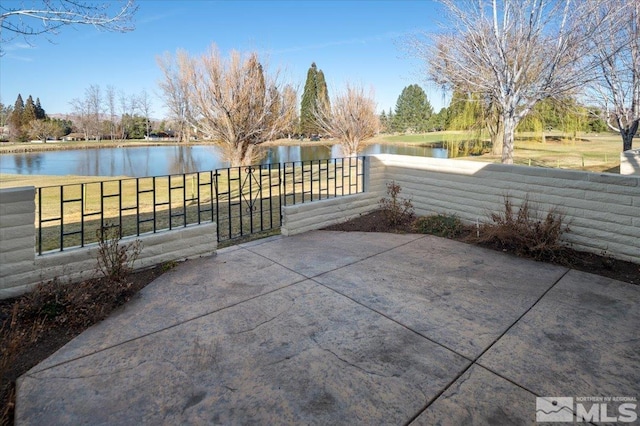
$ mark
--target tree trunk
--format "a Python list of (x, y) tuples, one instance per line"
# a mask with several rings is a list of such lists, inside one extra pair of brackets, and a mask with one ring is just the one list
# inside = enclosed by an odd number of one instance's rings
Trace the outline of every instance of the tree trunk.
[(497, 129), (491, 129), (490, 134), (492, 146), (492, 155), (501, 155), (503, 146), (504, 136), (504, 127), (501, 121), (497, 124)]
[(503, 119), (504, 125), (504, 133), (502, 151), (502, 164), (513, 164), (514, 137), (515, 133), (516, 122), (515, 117), (511, 116), (507, 113), (505, 114)]
[(623, 142), (623, 147), (622, 152), (627, 151), (632, 149), (633, 139), (638, 129), (640, 123), (640, 119), (632, 121), (631, 125), (624, 128), (620, 127), (620, 132)]

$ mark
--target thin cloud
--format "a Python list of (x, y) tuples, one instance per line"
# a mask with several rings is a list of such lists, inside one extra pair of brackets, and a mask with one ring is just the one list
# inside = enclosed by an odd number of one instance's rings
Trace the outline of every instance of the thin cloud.
[(8, 52), (20, 50), (31, 49), (35, 47), (25, 42), (15, 42), (17, 43), (12, 43), (8, 45), (3, 47), (4, 52)]
[(301, 51), (325, 49), (327, 48), (340, 46), (364, 44), (401, 37), (407, 34), (403, 32), (388, 32), (383, 34), (361, 38), (357, 38), (321, 43), (302, 46), (296, 46), (280, 49), (268, 50), (267, 53), (272, 54), (292, 53)]
[(9, 58), (13, 60), (24, 62), (32, 62), (33, 60), (33, 58), (24, 56), (20, 56), (11, 54), (7, 54), (5, 58)]
[(138, 24), (143, 25), (158, 21), (176, 15), (176, 11), (168, 13), (158, 14), (151, 16), (146, 17), (137, 21)]

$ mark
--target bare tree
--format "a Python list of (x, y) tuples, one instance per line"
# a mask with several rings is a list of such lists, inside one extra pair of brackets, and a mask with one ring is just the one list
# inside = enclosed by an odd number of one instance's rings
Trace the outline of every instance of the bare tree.
[(120, 139), (122, 140), (126, 139), (127, 135), (127, 129), (125, 117), (127, 116), (132, 117), (135, 112), (136, 108), (136, 96), (128, 96), (122, 91), (120, 91), (118, 97), (118, 104), (120, 115)]
[(145, 137), (149, 139), (151, 128), (151, 120), (150, 116), (152, 112), (152, 104), (150, 96), (145, 88), (137, 98), (136, 104), (145, 119), (145, 128), (146, 132)]
[(87, 142), (91, 134), (91, 120), (90, 111), (88, 103), (86, 99), (74, 98), (70, 103), (72, 107), (72, 120), (77, 131), (83, 133)]
[(28, 133), (30, 137), (43, 142), (44, 144), (50, 138), (59, 138), (62, 134), (62, 130), (60, 127), (60, 125), (52, 121), (46, 120), (32, 120), (28, 125)]
[(162, 56), (157, 56), (157, 62), (163, 73), (164, 79), (159, 82), (159, 85), (164, 97), (165, 104), (171, 113), (171, 118), (176, 122), (179, 142), (188, 142), (191, 138), (191, 126), (189, 123), (190, 110), (189, 105), (189, 92), (187, 84), (187, 79), (181, 78), (179, 71), (180, 67), (186, 67), (190, 59), (188, 53), (183, 50), (177, 50), (175, 61), (168, 52)]
[[(30, 39), (40, 35), (56, 35), (62, 26), (89, 25), (104, 30), (118, 32), (127, 32), (135, 29), (132, 21), (137, 8), (133, 0), (100, 3), (71, 0), (42, 0), (29, 2), (3, 2), (0, 6), (0, 46), (16, 38), (21, 36), (29, 44)], [(0, 47), (0, 56), (4, 51)]]
[(98, 142), (102, 136), (102, 128), (101, 123), (104, 109), (103, 106), (102, 92), (99, 85), (90, 85), (85, 91), (85, 104), (89, 115), (90, 127), (90, 131)]
[[(417, 54), (428, 61), (430, 78), (439, 84), (465, 92), (475, 93), (487, 99), (497, 113), (489, 115), (497, 118), (496, 135), (503, 129), (502, 163), (513, 163), (514, 136), (517, 125), (531, 110), (536, 103), (542, 99), (563, 97), (573, 94), (582, 88), (597, 64), (588, 60), (588, 40), (600, 29), (600, 22), (588, 28), (581, 24), (597, 7), (597, 2), (577, 0), (440, 0), (446, 8), (450, 18), (447, 24), (453, 31), (434, 35), (430, 43), (415, 39), (411, 46)], [(610, 20), (608, 15), (601, 19)]]
[(282, 101), (275, 104), (273, 113), (282, 117), (283, 125), (281, 132), (277, 137), (284, 137), (291, 139), (292, 134), (293, 134), (297, 131), (299, 118), (297, 108), (291, 106), (297, 105), (297, 91), (292, 85), (285, 85), (282, 90)]
[(291, 102), (290, 96), (283, 96), (283, 88), (276, 75), (269, 75), (263, 68), (256, 53), (242, 54), (236, 51), (232, 51), (228, 59), (224, 59), (216, 47), (212, 46), (207, 53), (199, 57), (188, 57), (173, 64), (165, 62), (162, 70), (165, 75), (165, 81), (181, 81), (180, 87), (187, 88), (187, 102), (189, 107), (187, 118), (190, 125), (206, 138), (214, 140), (220, 144), (224, 155), (233, 166), (246, 165), (255, 162), (259, 154), (257, 147), (262, 143), (274, 139), (286, 128), (289, 112), (297, 106)]
[[(636, 0), (600, 0), (599, 7), (586, 24), (591, 26), (600, 24), (603, 28), (590, 41), (591, 51), (600, 65), (597, 71), (597, 77), (591, 86), (591, 93), (599, 103), (607, 125), (613, 130), (620, 133), (623, 143), (623, 151), (632, 149), (633, 139), (637, 132), (640, 122), (640, 3)], [(607, 21), (602, 17), (617, 14), (621, 14), (624, 19)]]
[(116, 136), (116, 120), (117, 116), (116, 107), (116, 94), (114, 86), (108, 85), (106, 91), (107, 106), (109, 117), (109, 131), (111, 140), (115, 140)]
[(322, 131), (339, 140), (342, 145), (343, 155), (348, 156), (354, 156), (364, 148), (363, 142), (373, 137), (380, 129), (379, 117), (376, 111), (376, 104), (372, 93), (366, 94), (363, 88), (348, 85), (343, 93), (337, 95), (331, 102), (330, 113), (324, 112), (321, 108), (315, 115), (318, 124)]

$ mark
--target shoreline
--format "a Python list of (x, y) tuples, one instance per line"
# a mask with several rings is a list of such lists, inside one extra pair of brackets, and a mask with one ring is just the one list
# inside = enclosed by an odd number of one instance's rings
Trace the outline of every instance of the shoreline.
[[(142, 147), (165, 146), (214, 146), (218, 144), (211, 141), (197, 141), (185, 143), (180, 143), (176, 141), (115, 140), (113, 141), (74, 141), (70, 142), (60, 141), (51, 141), (47, 143), (37, 142), (6, 142), (0, 143), (0, 155), (5, 154), (14, 154), (36, 152), (42, 152), (72, 150), (101, 149), (104, 148), (127, 148)], [(299, 145), (314, 146), (330, 146), (340, 143), (337, 141), (301, 141), (297, 139), (278, 139), (280, 140), (271, 141), (260, 144), (259, 146), (269, 147), (276, 146), (295, 146)]]

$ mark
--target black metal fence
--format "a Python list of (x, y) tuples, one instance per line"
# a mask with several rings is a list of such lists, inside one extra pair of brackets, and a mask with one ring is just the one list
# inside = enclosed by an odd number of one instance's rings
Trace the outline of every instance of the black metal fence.
[(238, 167), (184, 174), (113, 180), (37, 188), (37, 252), (60, 251), (97, 242), (100, 230), (109, 226), (118, 226), (122, 237), (134, 236), (198, 224), (216, 222), (219, 242), (277, 229), (282, 225), (281, 206), (296, 204), (364, 192), (365, 157), (346, 158)]

